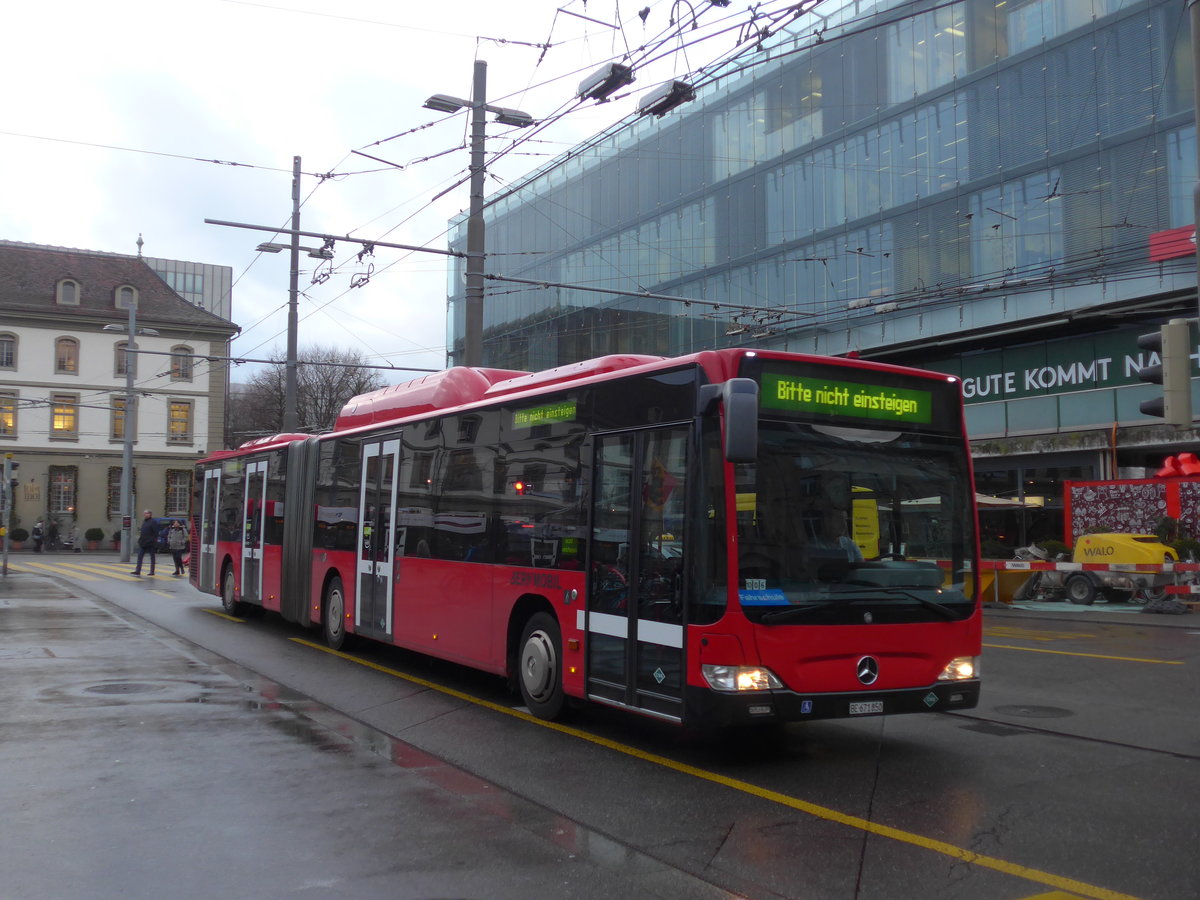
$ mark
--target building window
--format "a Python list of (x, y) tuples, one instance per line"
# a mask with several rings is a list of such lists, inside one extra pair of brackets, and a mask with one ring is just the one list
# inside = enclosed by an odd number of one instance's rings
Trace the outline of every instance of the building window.
[(16, 368), (17, 354), (17, 339), (15, 335), (6, 333), (0, 335), (0, 368), (11, 369)]
[(115, 441), (123, 441), (125, 436), (126, 410), (126, 396), (115, 396), (111, 398), (110, 417), (110, 438)]
[[(116, 518), (122, 514), (121, 503), (121, 481), (122, 467), (109, 467), (107, 478), (107, 512), (110, 519)], [(132, 503), (129, 511), (136, 509), (136, 467), (131, 472), (131, 485)]]
[(77, 394), (52, 394), (50, 398), (51, 406), (51, 428), (50, 435), (51, 439), (78, 440), (78, 407), (79, 399)]
[(17, 434), (17, 394), (13, 391), (0, 391), (0, 438), (15, 438)]
[(181, 345), (171, 348), (170, 377), (172, 381), (192, 381), (192, 358), (193, 348)]
[(77, 281), (69, 279), (63, 279), (57, 284), (56, 299), (59, 305), (78, 306), (80, 301), (80, 287)]
[(127, 373), (127, 365), (133, 364), (133, 371), (136, 376), (136, 353), (132, 354), (128, 352), (129, 342), (121, 342), (115, 345), (114, 368), (115, 375), (124, 377)]
[(48, 507), (51, 515), (65, 515), (74, 516), (76, 509), (76, 496), (77, 468), (73, 466), (50, 466), (49, 471), (49, 490)]
[(119, 309), (128, 309), (132, 306), (136, 306), (138, 297), (136, 289), (131, 286), (124, 285), (117, 288), (115, 296), (115, 306)]
[(188, 400), (171, 400), (168, 404), (167, 443), (192, 443), (192, 416), (193, 402)]
[(79, 342), (72, 338), (58, 338), (55, 343), (55, 374), (78, 374), (79, 350)]
[(186, 516), (189, 511), (191, 492), (191, 471), (186, 470), (168, 470), (166, 474), (167, 478), (164, 515), (171, 516)]

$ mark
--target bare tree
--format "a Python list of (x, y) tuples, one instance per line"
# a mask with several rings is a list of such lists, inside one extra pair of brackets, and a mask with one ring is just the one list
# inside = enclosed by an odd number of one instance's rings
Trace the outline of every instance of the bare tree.
[[(345, 403), (352, 397), (384, 387), (388, 383), (378, 371), (366, 368), (361, 354), (356, 351), (314, 345), (299, 351), (297, 355), (302, 362), (297, 366), (297, 422), (299, 431), (316, 434), (330, 430)], [(272, 363), (253, 374), (242, 390), (235, 392), (231, 398), (230, 421), (230, 445), (235, 446), (252, 439), (282, 432), (286, 369), (283, 353), (276, 350), (271, 353)]]

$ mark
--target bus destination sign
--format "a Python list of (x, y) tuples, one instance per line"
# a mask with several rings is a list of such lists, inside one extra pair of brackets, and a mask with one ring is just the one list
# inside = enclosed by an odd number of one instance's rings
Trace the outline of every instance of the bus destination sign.
[(884, 385), (836, 381), (815, 377), (799, 376), (763, 371), (761, 379), (762, 389), (760, 397), (761, 405), (766, 408), (797, 413), (811, 413), (842, 417), (909, 423), (931, 424), (933, 417), (933, 392)]
[(577, 402), (573, 400), (569, 400), (530, 408), (513, 412), (513, 428), (529, 428), (539, 425), (576, 420)]

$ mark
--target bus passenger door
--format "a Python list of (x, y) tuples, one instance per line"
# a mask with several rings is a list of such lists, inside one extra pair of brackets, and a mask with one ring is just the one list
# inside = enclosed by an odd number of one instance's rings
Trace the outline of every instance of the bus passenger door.
[(663, 718), (682, 719), (684, 678), (683, 601), (686, 461), (689, 428), (676, 427), (598, 436), (596, 440), (592, 510), (587, 625), (588, 636), (587, 687), (589, 697), (612, 705), (627, 706)]
[(242, 543), (241, 590), (241, 600), (257, 604), (262, 604), (262, 570), (264, 511), (266, 494), (268, 463), (265, 459), (247, 464), (245, 472), (244, 505), (244, 517)]
[(220, 468), (213, 468), (205, 471), (201, 507), (201, 517), (199, 525), (199, 553), (198, 586), (201, 591), (217, 592), (216, 552), (221, 472)]
[(400, 457), (400, 438), (396, 435), (384, 440), (364, 443), (362, 449), (362, 480), (359, 509), (357, 588), (355, 598), (355, 630), (377, 638), (390, 638), (393, 631), (391, 595), (395, 543), (393, 537), (396, 488)]

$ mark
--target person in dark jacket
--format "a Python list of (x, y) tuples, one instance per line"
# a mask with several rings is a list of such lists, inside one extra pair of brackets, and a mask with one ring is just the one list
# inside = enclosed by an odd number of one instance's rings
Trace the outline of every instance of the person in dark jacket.
[(140, 576), (144, 556), (149, 555), (150, 561), (148, 574), (152, 577), (155, 573), (155, 568), (158, 540), (157, 527), (151, 510), (145, 510), (143, 519), (138, 538), (138, 550), (136, 567), (130, 574), (136, 576)]

